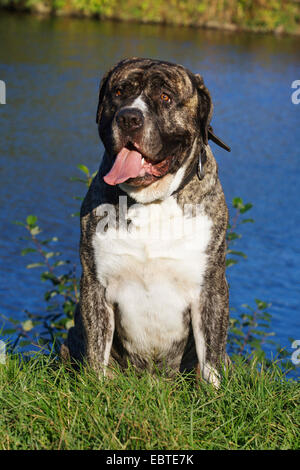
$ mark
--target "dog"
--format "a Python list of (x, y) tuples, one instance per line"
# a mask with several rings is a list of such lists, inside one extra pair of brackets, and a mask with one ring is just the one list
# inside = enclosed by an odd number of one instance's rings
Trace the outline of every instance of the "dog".
[(115, 363), (125, 370), (129, 363), (139, 370), (163, 370), (171, 377), (180, 372), (195, 369), (201, 378), (217, 387), (220, 383), (220, 371), (230, 362), (225, 350), (229, 317), (228, 286), (225, 275), (226, 233), (228, 222), (228, 211), (218, 174), (217, 164), (208, 143), (209, 138), (225, 149), (230, 150), (214, 133), (210, 124), (213, 106), (210, 94), (201, 75), (192, 73), (182, 66), (163, 61), (140, 58), (131, 58), (120, 61), (101, 80), (96, 122), (105, 151), (100, 168), (90, 186), (81, 208), (80, 256), (82, 268), (80, 287), (80, 301), (75, 312), (74, 325), (61, 349), (61, 355), (66, 360), (85, 361), (96, 370), (108, 375)]

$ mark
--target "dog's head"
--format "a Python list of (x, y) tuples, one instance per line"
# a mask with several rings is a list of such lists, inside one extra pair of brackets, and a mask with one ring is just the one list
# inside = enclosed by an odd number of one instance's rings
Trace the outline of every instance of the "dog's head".
[(114, 185), (120, 184), (136, 190), (161, 183), (167, 175), (169, 181), (184, 164), (191, 153), (195, 139), (206, 146), (208, 138), (208, 128), (212, 113), (212, 104), (210, 95), (200, 75), (193, 74), (182, 66), (162, 61), (138, 58), (122, 60), (103, 77), (100, 87), (97, 120), (100, 135), (105, 147), (110, 170), (104, 177), (107, 184)]

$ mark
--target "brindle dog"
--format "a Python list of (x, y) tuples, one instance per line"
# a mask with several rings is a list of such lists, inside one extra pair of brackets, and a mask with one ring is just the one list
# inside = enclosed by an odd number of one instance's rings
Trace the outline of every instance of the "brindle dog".
[(134, 58), (121, 61), (106, 74), (101, 82), (97, 115), (99, 134), (105, 147), (105, 152), (100, 168), (91, 185), (81, 207), (81, 228), (80, 251), (82, 270), (80, 289), (80, 301), (75, 314), (75, 326), (69, 330), (68, 338), (62, 348), (62, 357), (81, 361), (85, 360), (94, 368), (105, 373), (117, 362), (124, 369), (129, 362), (139, 369), (163, 368), (171, 375), (181, 371), (196, 368), (204, 379), (218, 387), (221, 367), (228, 362), (226, 344), (229, 312), (228, 305), (228, 288), (225, 275), (226, 233), (228, 221), (228, 211), (218, 175), (217, 165), (208, 143), (209, 138), (229, 150), (213, 133), (210, 123), (213, 108), (210, 95), (200, 75), (192, 73), (182, 66), (158, 60)]

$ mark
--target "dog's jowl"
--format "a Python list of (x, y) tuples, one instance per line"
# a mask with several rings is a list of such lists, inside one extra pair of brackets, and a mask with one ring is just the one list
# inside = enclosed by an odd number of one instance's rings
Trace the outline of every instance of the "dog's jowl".
[(209, 137), (223, 147), (229, 149), (213, 133), (210, 124), (213, 106), (210, 95), (200, 75), (192, 73), (181, 66), (157, 60), (135, 58), (123, 60), (105, 75), (100, 85), (99, 100), (96, 119), (105, 151), (99, 171), (92, 183), (81, 207), (81, 229), (80, 252), (82, 271), (80, 290), (80, 301), (75, 314), (75, 326), (71, 328), (61, 352), (63, 357), (87, 362), (95, 369), (108, 373), (117, 362), (124, 369), (130, 363), (138, 369), (163, 369), (170, 375), (195, 368), (203, 379), (218, 387), (221, 367), (227, 363), (226, 342), (228, 323), (228, 290), (225, 274), (226, 232), (228, 220), (227, 208), (218, 175), (217, 165), (208, 143)]

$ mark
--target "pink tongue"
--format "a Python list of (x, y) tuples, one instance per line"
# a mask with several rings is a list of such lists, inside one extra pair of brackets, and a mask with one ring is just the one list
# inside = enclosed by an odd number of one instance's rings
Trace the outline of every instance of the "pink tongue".
[(104, 180), (107, 184), (111, 185), (115, 185), (123, 182), (130, 178), (134, 178), (138, 176), (142, 167), (142, 157), (140, 153), (134, 150), (131, 151), (125, 147), (117, 154), (115, 162), (109, 173), (104, 176)]

